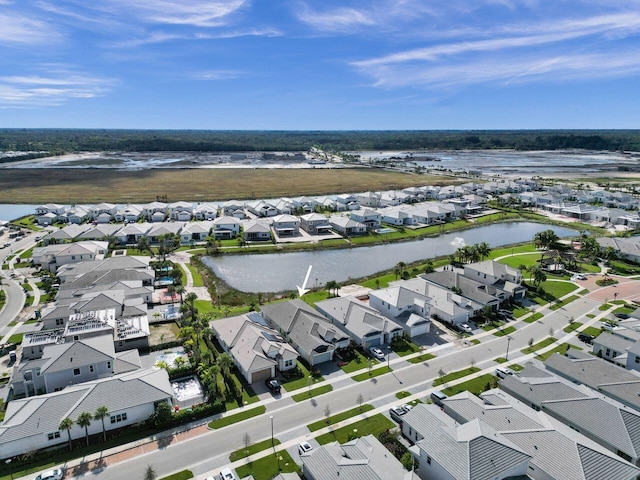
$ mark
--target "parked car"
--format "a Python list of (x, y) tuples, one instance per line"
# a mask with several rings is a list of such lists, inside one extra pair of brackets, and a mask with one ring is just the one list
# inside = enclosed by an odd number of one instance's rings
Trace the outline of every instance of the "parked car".
[(438, 406), (442, 406), (442, 401), (449, 397), (448, 396), (440, 391), (433, 391), (430, 395), (431, 400)]
[(614, 324), (606, 322), (603, 322), (601, 326), (602, 329), (605, 330), (612, 332), (614, 330), (615, 326)]
[(406, 413), (405, 409), (401, 406), (395, 406), (390, 408), (389, 413), (391, 418), (395, 421), (399, 423), (403, 421), (402, 420), (401, 417)]
[(576, 280), (586, 280), (586, 276), (582, 274), (575, 274), (570, 278), (575, 281)]
[(371, 347), (369, 350), (372, 356), (379, 360), (384, 360), (384, 354), (382, 350), (380, 348), (376, 347)]
[(308, 442), (304, 441), (300, 443), (299, 446), (298, 450), (299, 454), (304, 454), (309, 452), (314, 449), (313, 448)]
[(47, 471), (42, 473), (37, 476), (36, 476), (34, 480), (60, 480), (62, 479), (64, 475), (64, 471), (61, 469), (52, 469), (54, 470)]
[(592, 343), (595, 338), (594, 336), (585, 333), (581, 333), (577, 336), (579, 340), (588, 344), (592, 344)]
[(625, 313), (616, 313), (614, 314), (616, 318), (625, 320), (630, 318), (630, 315)]
[(470, 325), (466, 324), (468, 323), (462, 323), (459, 328), (464, 332), (467, 333), (472, 333), (473, 331), (473, 330)]
[(281, 386), (276, 378), (270, 378), (266, 380), (265, 379), (265, 384), (269, 389), (272, 393), (280, 393), (281, 389)]
[(402, 404), (401, 407), (402, 408), (406, 411), (404, 412), (407, 413), (414, 407), (412, 405), (408, 404)]
[(219, 474), (220, 480), (237, 480), (237, 478), (232, 472), (230, 469), (222, 469)]
[(505, 378), (505, 377), (514, 375), (514, 372), (508, 368), (504, 367), (498, 367), (495, 372), (496, 376), (500, 378)]

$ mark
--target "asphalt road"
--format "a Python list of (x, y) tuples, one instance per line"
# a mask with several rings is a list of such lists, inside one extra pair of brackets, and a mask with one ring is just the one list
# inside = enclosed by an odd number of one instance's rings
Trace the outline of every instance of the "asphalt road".
[(269, 402), (267, 406), (267, 414), (177, 443), (165, 445), (159, 450), (151, 452), (88, 474), (103, 480), (119, 480), (123, 478), (143, 478), (147, 465), (153, 465), (160, 477), (187, 468), (199, 477), (229, 463), (228, 458), (229, 453), (243, 447), (243, 436), (248, 433), (253, 444), (271, 437), (271, 414), (273, 418), (274, 436), (283, 442), (309, 440), (318, 434), (310, 434), (304, 425), (324, 418), (325, 406), (329, 405), (332, 414), (357, 406), (357, 396), (362, 394), (366, 402), (385, 409), (399, 402), (395, 396), (396, 392), (404, 390), (426, 396), (433, 380), (437, 378), (439, 369), (449, 372), (469, 367), (473, 363), (480, 368), (495, 368), (494, 359), (505, 355), (509, 344), (509, 361), (516, 360), (524, 355), (519, 351), (527, 346), (532, 337), (535, 343), (549, 336), (552, 330), (557, 339), (565, 335), (561, 329), (567, 325), (570, 318), (584, 322), (583, 316), (590, 312), (597, 314), (600, 302), (588, 299), (579, 299), (556, 311), (544, 310), (545, 318), (531, 324), (524, 324), (508, 337), (484, 336), (481, 344), (453, 349), (427, 362), (414, 365), (400, 360), (391, 366), (395, 372), (360, 383), (345, 378), (335, 381), (334, 390), (311, 401), (296, 403), (287, 397)]

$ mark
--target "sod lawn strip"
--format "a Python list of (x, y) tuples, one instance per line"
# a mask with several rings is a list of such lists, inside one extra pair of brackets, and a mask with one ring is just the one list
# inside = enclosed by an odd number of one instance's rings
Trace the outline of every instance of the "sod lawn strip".
[(331, 416), (327, 419), (320, 420), (311, 424), (308, 424), (307, 427), (311, 432), (318, 430), (327, 426), (332, 425), (341, 421), (355, 416), (374, 409), (373, 405), (367, 404), (363, 404), (362, 407), (356, 407), (352, 409), (345, 411), (335, 415)]

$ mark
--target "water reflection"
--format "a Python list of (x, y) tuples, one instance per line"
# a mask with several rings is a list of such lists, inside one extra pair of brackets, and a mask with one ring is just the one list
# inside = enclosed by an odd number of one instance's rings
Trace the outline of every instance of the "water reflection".
[(327, 281), (334, 280), (340, 282), (362, 277), (393, 268), (400, 261), (407, 263), (425, 259), (452, 254), (460, 245), (453, 244), (456, 240), (461, 241), (463, 245), (470, 245), (486, 241), (491, 248), (532, 240), (535, 234), (544, 230), (551, 229), (560, 237), (575, 235), (576, 231), (566, 228), (528, 222), (515, 222), (483, 226), (461, 232), (444, 234), (438, 237), (414, 241), (348, 249), (274, 254), (264, 254), (204, 257), (203, 261), (222, 279), (234, 288), (247, 292), (273, 292), (296, 289), (296, 285), (302, 285), (309, 265), (313, 265), (313, 275), (306, 287), (322, 287)]

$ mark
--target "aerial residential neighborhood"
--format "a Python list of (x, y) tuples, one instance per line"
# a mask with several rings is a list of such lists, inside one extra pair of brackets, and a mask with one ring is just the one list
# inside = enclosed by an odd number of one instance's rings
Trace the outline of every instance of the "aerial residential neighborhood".
[[(441, 230), (449, 223), (499, 217), (508, 204), (569, 225), (575, 222), (615, 234), (636, 228), (638, 211), (612, 215), (621, 200), (638, 209), (638, 199), (597, 194), (601, 208), (580, 203), (581, 192), (527, 182), (466, 183), (454, 188), (428, 188), (346, 195), (197, 205), (185, 202), (114, 205), (40, 205), (32, 214), (40, 230), (17, 237), (22, 246), (2, 248), (8, 281), (24, 283), (25, 305), (4, 340), (5, 410), (0, 432), (1, 455), (8, 465), (37, 451), (53, 452), (99, 445), (103, 439), (120, 437), (124, 428), (153, 428), (162, 439), (167, 426), (199, 436), (216, 435), (218, 423), (241, 416), (220, 430), (249, 444), (274, 439), (274, 417), (281, 411), (278, 422), (292, 422), (277, 455), (292, 459), (276, 478), (297, 478), (300, 470), (307, 479), (360, 478), (400, 479), (479, 478), (566, 478), (569, 471), (584, 479), (639, 477), (640, 445), (634, 445), (633, 423), (640, 421), (635, 385), (640, 385), (638, 338), (640, 304), (635, 281), (623, 278), (599, 287), (593, 282), (611, 278), (604, 251), (633, 266), (636, 237), (604, 236), (562, 240), (549, 230), (536, 234), (530, 249), (505, 248), (503, 254), (490, 258), (490, 245), (467, 245), (456, 236), (449, 258), (417, 268), (398, 263), (384, 280), (316, 284), (309, 295), (262, 294), (245, 310), (221, 305), (221, 287), (205, 288), (191, 253), (212, 255), (273, 245), (322, 245), (326, 240), (379, 239), (393, 232)], [(99, 459), (73, 460), (73, 454), (65, 464), (66, 478), (77, 476), (82, 468), (101, 469)], [(266, 406), (271, 429), (240, 433), (244, 421), (259, 421)], [(309, 436), (296, 418), (319, 419), (320, 436)], [(242, 479), (242, 462), (226, 460), (213, 467), (234, 469)], [(556, 297), (544, 297), (541, 283), (561, 288)], [(331, 416), (352, 408), (346, 425)], [(115, 448), (121, 454), (132, 451), (126, 439)], [(203, 428), (184, 421), (205, 418)], [(554, 453), (560, 448), (569, 453), (560, 460)], [(381, 424), (368, 434), (367, 421)], [(204, 479), (211, 467), (200, 466)]]

